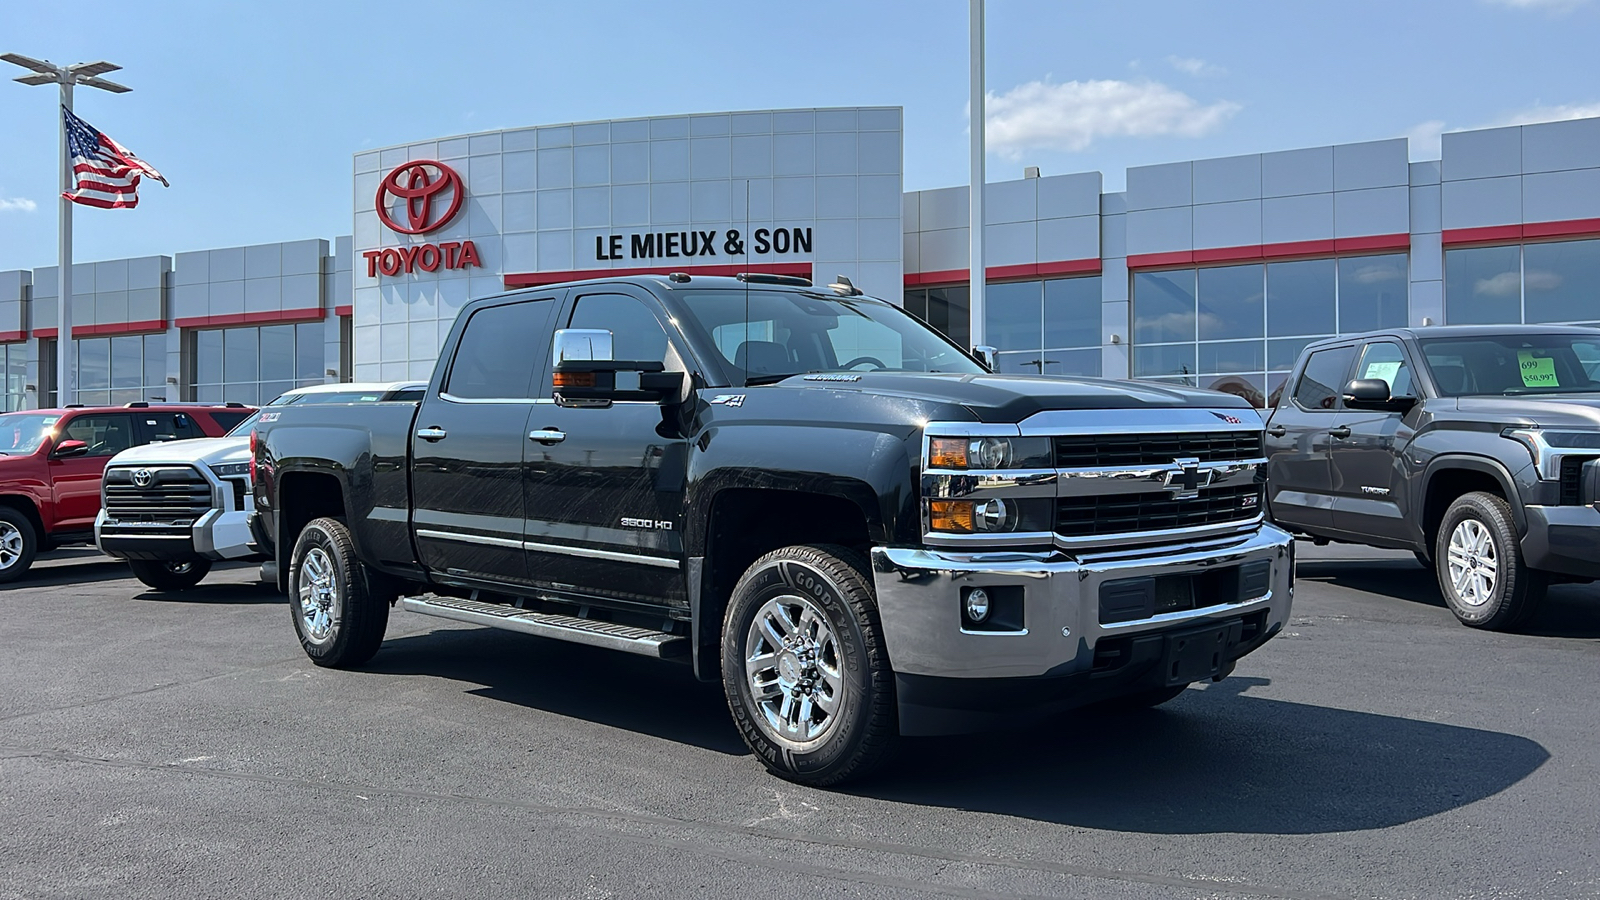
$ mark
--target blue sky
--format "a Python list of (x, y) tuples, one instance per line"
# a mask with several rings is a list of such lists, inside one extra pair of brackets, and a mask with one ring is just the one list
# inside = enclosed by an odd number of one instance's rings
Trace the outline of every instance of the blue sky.
[[(480, 130), (596, 119), (740, 109), (879, 104), (904, 106), (906, 189), (951, 186), (967, 181), (967, 4), (965, 0), (756, 2), (373, 2), (173, 3), (150, 0), (87, 29), (84, 9), (67, 4), (3, 4), (0, 49), (65, 63), (109, 59), (125, 68), (109, 76), (135, 88), (120, 96), (79, 88), (77, 112), (164, 172), (173, 187), (145, 186), (136, 211), (79, 210), (75, 217), (78, 261), (345, 234), (351, 230), (351, 154), (361, 149)], [(1436, 157), (1438, 131), (1600, 113), (1600, 0), (1467, 0), (1088, 3), (1084, 0), (988, 0), (989, 180), (1018, 178), (1024, 165), (1040, 165), (1046, 174), (1102, 170), (1108, 190), (1120, 189), (1128, 166), (1410, 135), (1414, 158)], [(0, 83), (0, 270), (51, 265), (55, 260), (56, 121), (54, 89)]]

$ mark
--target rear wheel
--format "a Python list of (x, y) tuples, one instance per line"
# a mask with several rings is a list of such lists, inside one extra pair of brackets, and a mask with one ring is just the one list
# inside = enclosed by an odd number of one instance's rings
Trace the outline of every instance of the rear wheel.
[(370, 660), (382, 644), (392, 595), (379, 589), (355, 553), (349, 531), (340, 520), (320, 517), (307, 524), (295, 544), (288, 579), (289, 606), (296, 630), (306, 654), (319, 666), (342, 668), (358, 666)]
[(722, 634), (723, 681), (730, 711), (746, 743), (773, 774), (800, 783), (825, 786), (864, 776), (887, 757), (898, 733), (893, 682), (865, 561), (848, 548), (821, 545), (788, 547), (763, 556), (748, 569), (732, 592)]
[(1462, 624), (1495, 631), (1511, 628), (1530, 617), (1545, 594), (1548, 583), (1546, 575), (1528, 568), (1523, 560), (1511, 511), (1504, 498), (1485, 492), (1471, 492), (1457, 499), (1447, 510), (1438, 533), (1434, 556), (1436, 574), (1446, 603)]
[(26, 515), (11, 507), (0, 507), (0, 582), (8, 582), (19, 578), (29, 570), (40, 548), (38, 535)]
[(212, 563), (206, 559), (157, 561), (143, 560), (130, 560), (130, 566), (135, 576), (142, 582), (153, 589), (167, 591), (185, 590), (196, 586), (210, 571)]

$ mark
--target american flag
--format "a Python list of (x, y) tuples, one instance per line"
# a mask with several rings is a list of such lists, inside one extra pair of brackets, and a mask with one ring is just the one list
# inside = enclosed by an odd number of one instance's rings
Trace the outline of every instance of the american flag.
[(75, 175), (76, 190), (63, 193), (63, 197), (76, 203), (103, 208), (134, 208), (138, 202), (137, 188), (142, 176), (147, 175), (168, 186), (167, 180), (151, 166), (68, 110), (63, 107), (68, 147)]

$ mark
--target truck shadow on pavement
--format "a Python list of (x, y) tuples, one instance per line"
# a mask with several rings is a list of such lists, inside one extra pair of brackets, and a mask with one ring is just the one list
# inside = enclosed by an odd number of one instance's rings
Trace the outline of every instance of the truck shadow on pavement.
[(1190, 690), (1162, 708), (1115, 714), (1076, 713), (1024, 732), (909, 741), (889, 774), (851, 792), (888, 800), (983, 811), (1080, 827), (1155, 834), (1313, 834), (1385, 828), (1453, 810), (1501, 792), (1530, 775), (1551, 757), (1540, 744), (1519, 736), (1437, 723), (1249, 696), (1249, 689), (1270, 683), (1264, 678), (1236, 678)]
[[(1411, 560), (1385, 559), (1381, 560), (1302, 560), (1297, 567), (1297, 578), (1441, 609), (1445, 607), (1434, 572)], [(1600, 639), (1600, 584), (1559, 584), (1551, 586), (1548, 596), (1530, 621), (1516, 629), (1516, 633), (1537, 636)]]
[(0, 592), (15, 590), (34, 590), (53, 587), (68, 587), (89, 583), (113, 581), (130, 577), (130, 571), (126, 563), (119, 560), (99, 560), (63, 565), (37, 566), (15, 580), (0, 585)]
[(211, 584), (203, 582), (196, 587), (180, 591), (164, 591), (147, 588), (132, 597), (133, 600), (148, 602), (197, 604), (223, 606), (260, 605), (283, 605), (287, 603), (285, 596), (277, 591), (275, 586), (252, 582)]
[(602, 649), (488, 629), (447, 629), (389, 639), (364, 671), (382, 674), (424, 675), (481, 685), (469, 693), (729, 755), (750, 754), (731, 721), (720, 684), (698, 682), (687, 665)]

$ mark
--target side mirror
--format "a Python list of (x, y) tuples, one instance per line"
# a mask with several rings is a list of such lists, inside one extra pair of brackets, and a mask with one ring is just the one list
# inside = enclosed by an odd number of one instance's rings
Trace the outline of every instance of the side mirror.
[(601, 329), (562, 329), (555, 332), (553, 344), (554, 365), (553, 384), (556, 401), (563, 406), (606, 407), (617, 401), (639, 401), (660, 403), (678, 396), (683, 384), (684, 373), (665, 371), (661, 361), (633, 361), (612, 359), (613, 345), (612, 332)]
[(60, 459), (77, 457), (86, 455), (89, 451), (89, 445), (82, 440), (66, 439), (57, 443), (51, 453), (52, 458)]
[(985, 345), (972, 346), (972, 355), (984, 366), (991, 372), (997, 371), (997, 355), (998, 351), (996, 347)]
[(1412, 397), (1391, 397), (1389, 383), (1381, 379), (1354, 379), (1346, 386), (1343, 397), (1346, 406), (1353, 409), (1388, 411), (1406, 411), (1416, 404), (1416, 399)]

